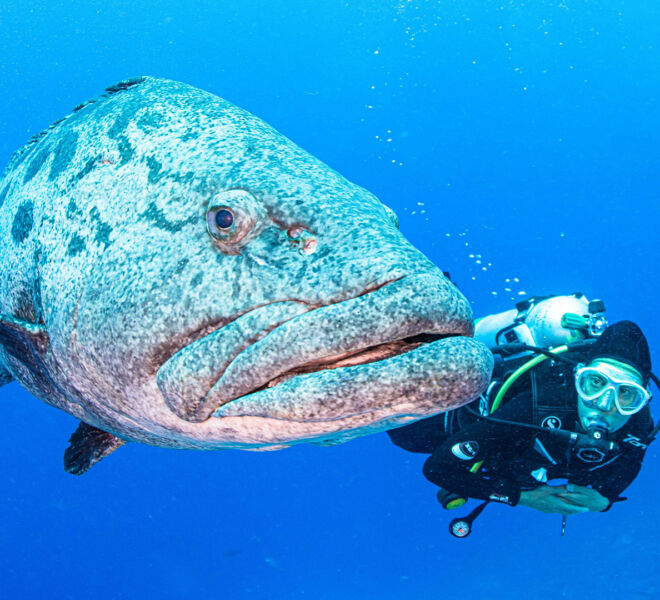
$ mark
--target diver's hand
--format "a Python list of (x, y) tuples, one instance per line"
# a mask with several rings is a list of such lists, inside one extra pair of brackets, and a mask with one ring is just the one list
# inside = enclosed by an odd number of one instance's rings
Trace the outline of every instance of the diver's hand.
[[(545, 513), (558, 513), (564, 515), (571, 515), (584, 512), (589, 512), (589, 508), (578, 503), (579, 500), (583, 500), (582, 496), (574, 502), (565, 486), (556, 486), (542, 485), (532, 490), (526, 491), (522, 491), (519, 500), (518, 505), (523, 505)], [(569, 494), (568, 498), (565, 494)]]
[(594, 489), (570, 483), (563, 487), (566, 489), (559, 494), (560, 497), (574, 504), (587, 508), (589, 511), (600, 512), (606, 509), (610, 504), (609, 500)]

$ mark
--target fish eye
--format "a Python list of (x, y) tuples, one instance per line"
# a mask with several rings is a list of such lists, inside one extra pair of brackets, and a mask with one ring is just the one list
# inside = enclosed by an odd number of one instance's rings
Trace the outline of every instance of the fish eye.
[(236, 247), (247, 243), (256, 231), (255, 226), (261, 221), (264, 214), (264, 209), (255, 197), (246, 190), (237, 189), (223, 191), (214, 197), (207, 210), (207, 230), (211, 237), (217, 242), (220, 249), (233, 252)]
[(231, 210), (223, 207), (218, 209), (215, 213), (214, 219), (217, 227), (222, 230), (228, 230), (234, 223), (234, 216)]

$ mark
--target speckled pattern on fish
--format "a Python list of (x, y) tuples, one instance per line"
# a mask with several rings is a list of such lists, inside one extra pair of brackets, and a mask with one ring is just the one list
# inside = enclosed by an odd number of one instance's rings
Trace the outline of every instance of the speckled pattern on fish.
[(0, 384), (15, 379), (39, 399), (67, 411), (85, 423), (71, 440), (76, 456), (87, 453), (87, 467), (128, 440), (170, 447), (270, 449), (305, 441), (328, 444), (389, 428), (463, 404), (479, 394), (489, 379), (492, 355), (472, 338), (472, 313), (466, 300), (440, 270), (401, 236), (394, 213), (367, 191), (351, 183), (253, 115), (209, 93), (179, 82), (143, 77), (121, 82), (40, 133), (13, 155), (0, 180)]

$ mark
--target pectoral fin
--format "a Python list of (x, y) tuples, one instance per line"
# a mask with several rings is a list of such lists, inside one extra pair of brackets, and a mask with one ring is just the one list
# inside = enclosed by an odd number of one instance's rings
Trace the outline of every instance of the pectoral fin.
[(110, 454), (126, 442), (110, 433), (109, 433), (82, 422), (69, 439), (69, 445), (64, 454), (64, 470), (74, 475), (81, 475), (98, 462)]

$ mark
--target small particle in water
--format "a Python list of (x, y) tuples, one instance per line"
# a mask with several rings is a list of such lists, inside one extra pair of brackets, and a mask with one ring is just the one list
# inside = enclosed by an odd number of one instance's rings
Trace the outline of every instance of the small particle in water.
[(447, 237), (451, 237), (451, 234), (450, 233), (446, 233), (445, 236)]
[(505, 281), (505, 282), (509, 283), (511, 280), (510, 278), (506, 278)]
[(476, 264), (481, 264), (482, 261), (478, 259), (474, 262), (476, 262)]
[(482, 267), (482, 271), (487, 271), (487, 267), (483, 266), (485, 267)]
[(472, 280), (476, 280), (476, 277), (474, 276), (471, 277)]
[(519, 290), (518, 295), (525, 295), (528, 293), (525, 291), (520, 291)]
[(471, 253), (470, 255), (469, 253), (469, 258), (474, 258), (475, 256), (475, 255)]
[(519, 277), (518, 279), (517, 277), (512, 280), (515, 282), (519, 282)]
[(512, 291), (511, 288), (505, 288), (506, 293), (507, 292), (511, 292)]

